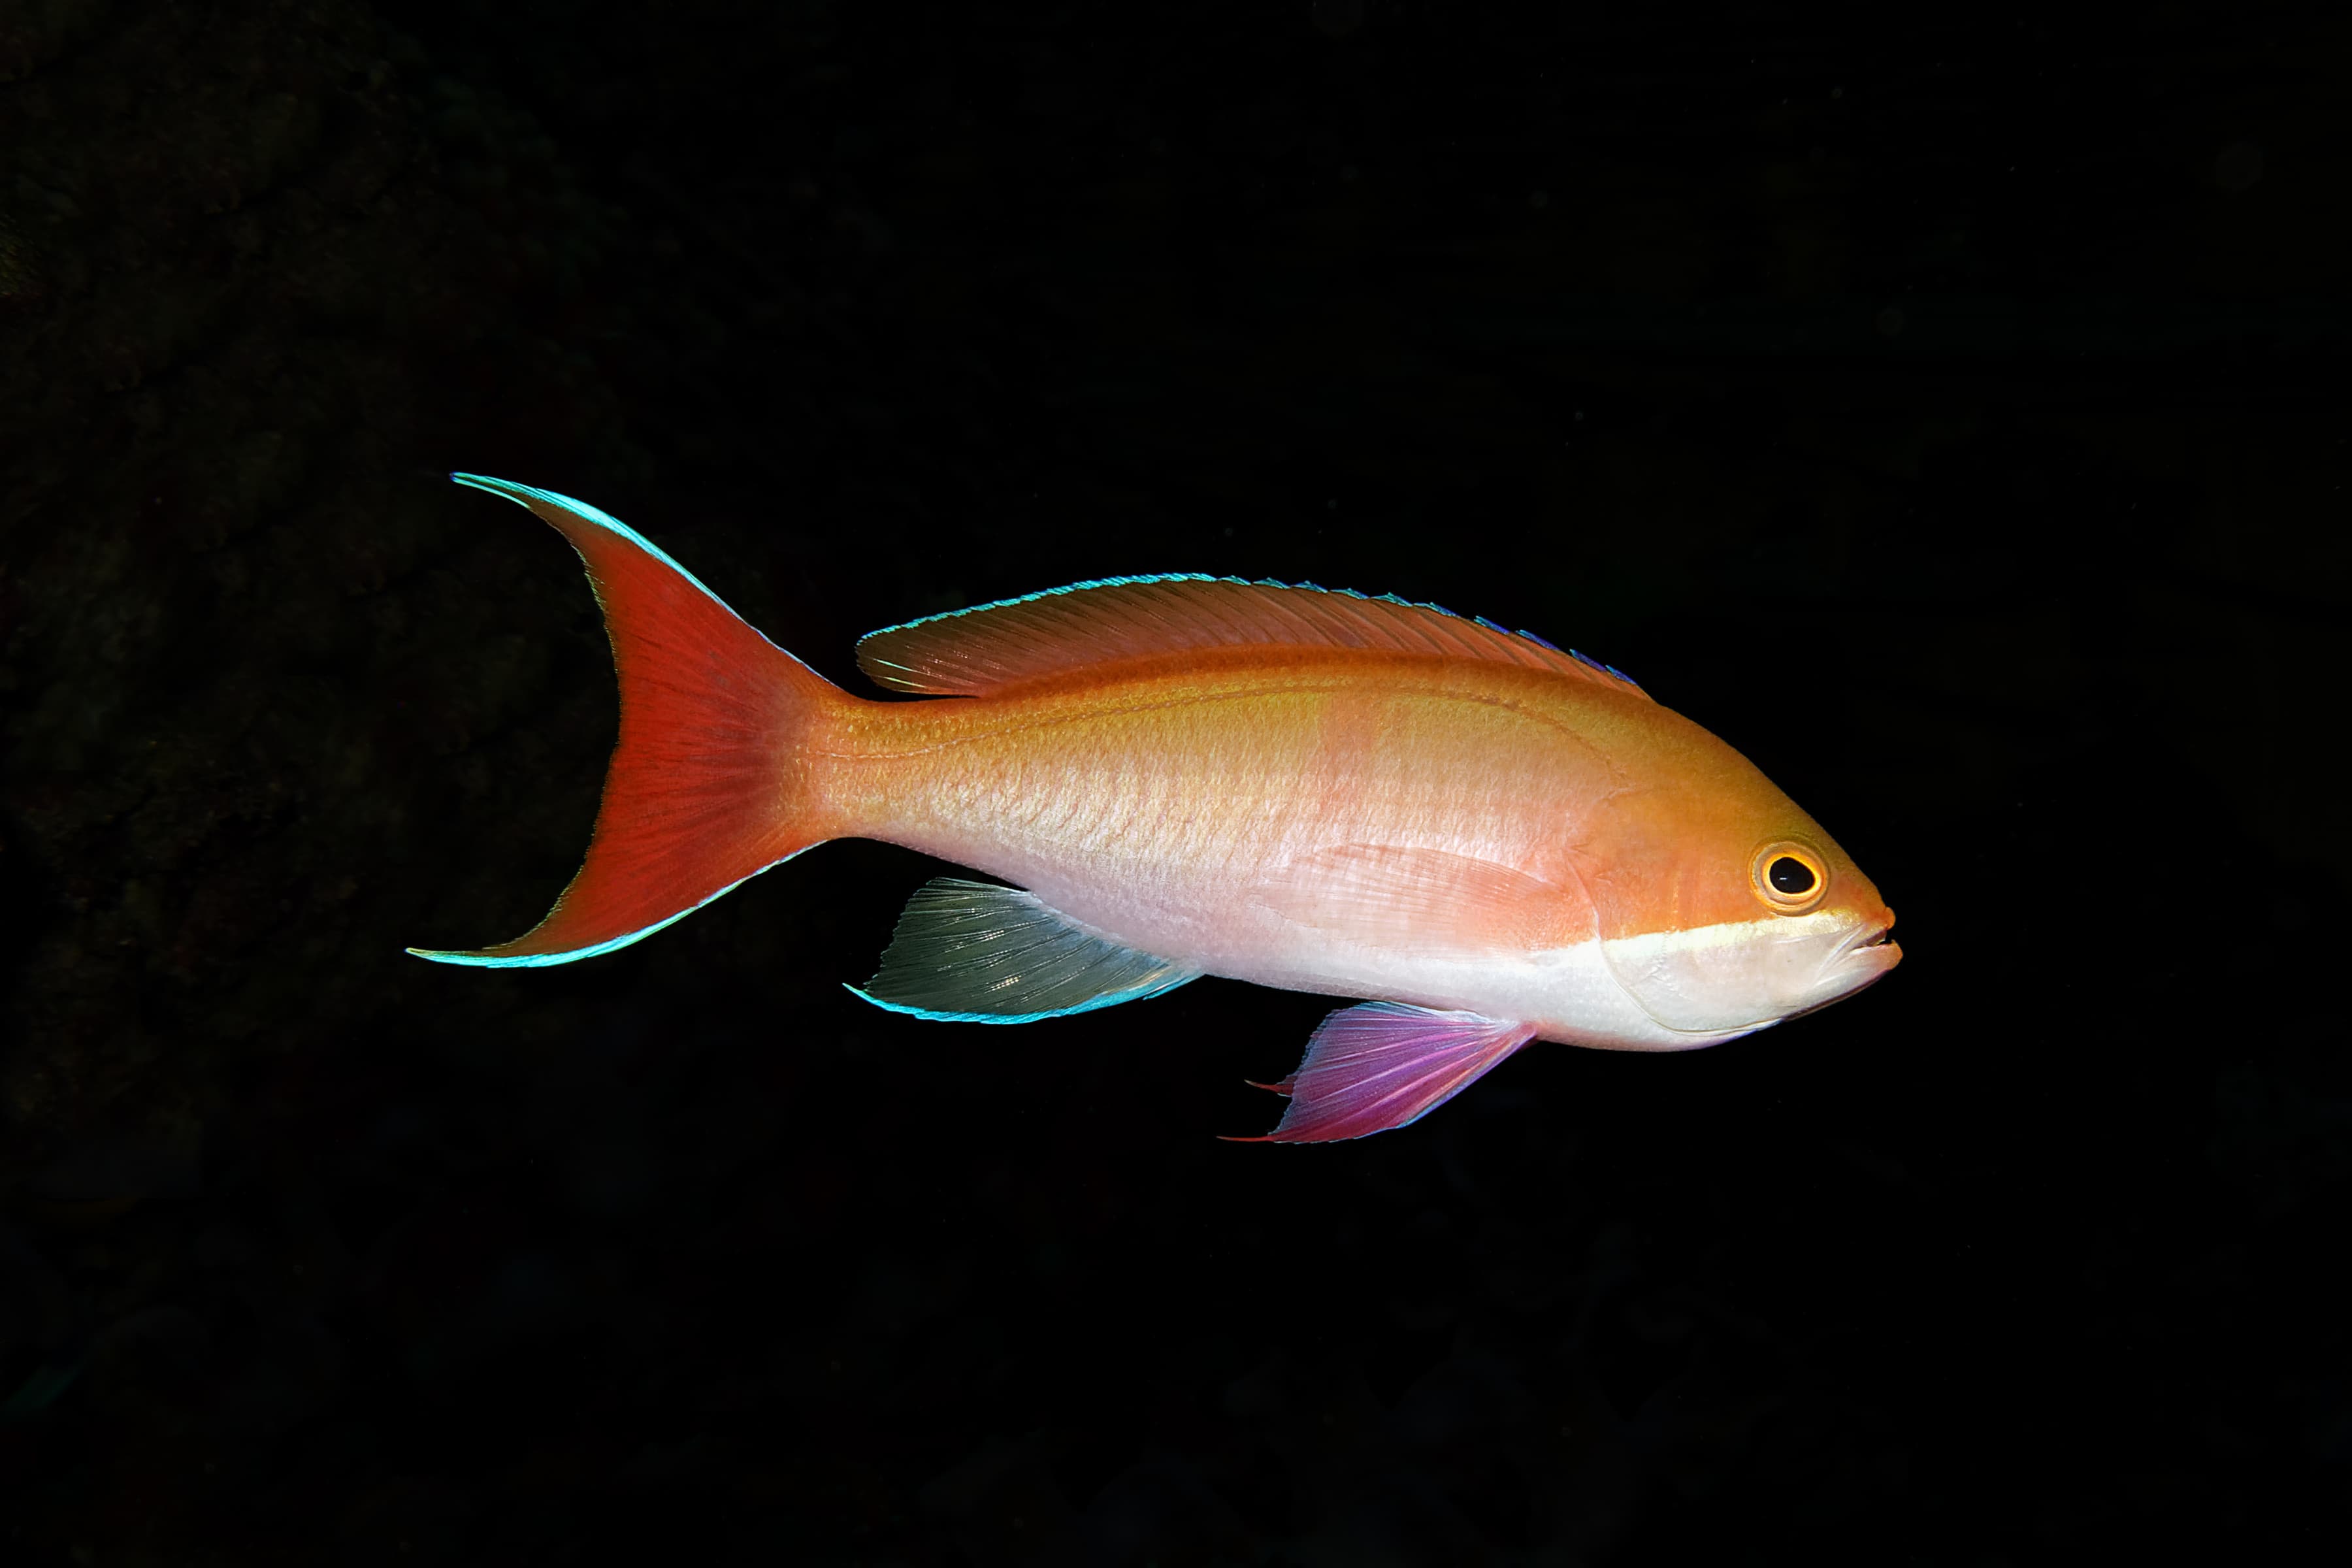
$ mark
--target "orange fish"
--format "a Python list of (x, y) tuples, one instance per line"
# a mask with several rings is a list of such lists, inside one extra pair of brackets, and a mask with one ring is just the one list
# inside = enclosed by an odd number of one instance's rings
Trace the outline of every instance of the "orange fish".
[(1389, 597), (1191, 575), (1108, 579), (917, 621), (864, 637), (857, 662), (883, 688), (949, 700), (884, 703), (849, 696), (762, 637), (648, 540), (593, 507), (540, 489), (461, 473), (453, 479), (526, 505), (575, 545), (603, 607), (620, 681), (620, 732), (585, 862), (543, 921), (521, 938), (478, 952), (409, 951), (446, 963), (534, 967), (593, 956), (640, 940), (766, 869), (833, 837), (881, 838), (976, 868), (1013, 885), (940, 878), (915, 892), (863, 999), (920, 1018), (1014, 1024), (1145, 999), (1206, 974), (1368, 1000), (1328, 1016), (1296, 1072), (1270, 1087), (1290, 1099), (1273, 1142), (1357, 1137), (1414, 1121), (1534, 1038), (1620, 1049), (1688, 1049), (1739, 1037), (1860, 991), (1898, 963), (1891, 913), (1870, 881), (1819, 826), (1738, 752), (1607, 666), (1493, 623)]

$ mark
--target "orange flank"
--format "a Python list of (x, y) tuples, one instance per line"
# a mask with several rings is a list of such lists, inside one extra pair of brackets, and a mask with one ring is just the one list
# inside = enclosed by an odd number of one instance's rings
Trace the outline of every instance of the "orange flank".
[(846, 694), (761, 637), (658, 549), (604, 513), (549, 491), (457, 475), (530, 508), (579, 548), (606, 616), (623, 693), (620, 733), (586, 860), (547, 919), (520, 939), (473, 952), (411, 950), (446, 963), (527, 967), (586, 958), (643, 938), (764, 868), (830, 837), (867, 837), (919, 848), (1001, 880), (938, 879), (917, 892), (863, 998), (897, 1012), (969, 1022), (1023, 1022), (1143, 999), (1205, 973), (1367, 1000), (1331, 1016), (1290, 1078), (1278, 1142), (1355, 1137), (1414, 1121), (1534, 1038), (1629, 1049), (1687, 1049), (1751, 1032), (1861, 989), (1894, 967), (1893, 915), (1835, 841), (1736, 752), (1608, 668), (1527, 635), (1396, 599), (1202, 577), (1117, 578), (920, 621), (863, 638), (858, 663), (879, 685), (936, 700), (877, 702)]

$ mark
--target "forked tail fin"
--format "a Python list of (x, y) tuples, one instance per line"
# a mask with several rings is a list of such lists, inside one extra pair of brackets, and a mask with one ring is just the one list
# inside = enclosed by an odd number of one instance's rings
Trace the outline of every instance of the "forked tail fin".
[(542, 922), (520, 938), (477, 952), (407, 950), (436, 962), (485, 966), (543, 966), (594, 956), (636, 942), (829, 836), (805, 787), (798, 741), (830, 702), (847, 700), (839, 690), (748, 625), (676, 562), (631, 529), (596, 509), (551, 491), (480, 476), (455, 474), (452, 479), (523, 504), (563, 533), (583, 557), (610, 637), (619, 681), (619, 731), (585, 861)]

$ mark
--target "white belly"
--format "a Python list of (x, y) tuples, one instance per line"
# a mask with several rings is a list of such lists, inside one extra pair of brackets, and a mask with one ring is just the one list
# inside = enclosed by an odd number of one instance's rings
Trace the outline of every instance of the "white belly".
[(1108, 940), (1215, 975), (1286, 990), (1406, 1003), (1537, 1025), (1539, 1038), (1594, 1047), (1643, 1050), (1679, 1050), (1708, 1046), (1752, 1030), (1696, 1034), (1666, 1028), (1644, 1012), (1612, 974), (1598, 939), (1529, 953), (1494, 955), (1448, 950), (1436, 939), (1401, 946), (1370, 943), (1294, 921), (1253, 903), (1245, 888), (1171, 899), (1164, 886), (1149, 898), (1075, 878), (1056, 877), (1048, 867), (1027, 867), (1022, 882), (1060, 912)]

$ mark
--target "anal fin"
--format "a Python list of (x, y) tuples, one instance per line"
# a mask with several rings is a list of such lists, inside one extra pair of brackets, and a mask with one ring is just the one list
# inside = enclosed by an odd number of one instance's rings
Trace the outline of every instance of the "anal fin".
[(1440, 1011), (1391, 1002), (1370, 1002), (1334, 1012), (1318, 1027), (1298, 1068), (1279, 1082), (1263, 1086), (1291, 1099), (1278, 1127), (1263, 1138), (1231, 1141), (1304, 1142), (1352, 1139), (1409, 1124), (1461, 1091), (1534, 1037), (1535, 1026), (1465, 1012)]
[(888, 1010), (936, 1020), (1013, 1024), (1083, 1012), (1156, 995), (1199, 977), (1201, 972), (1087, 932), (1025, 889), (943, 877), (928, 882), (910, 898), (876, 973), (866, 988), (848, 987), (864, 999)]

